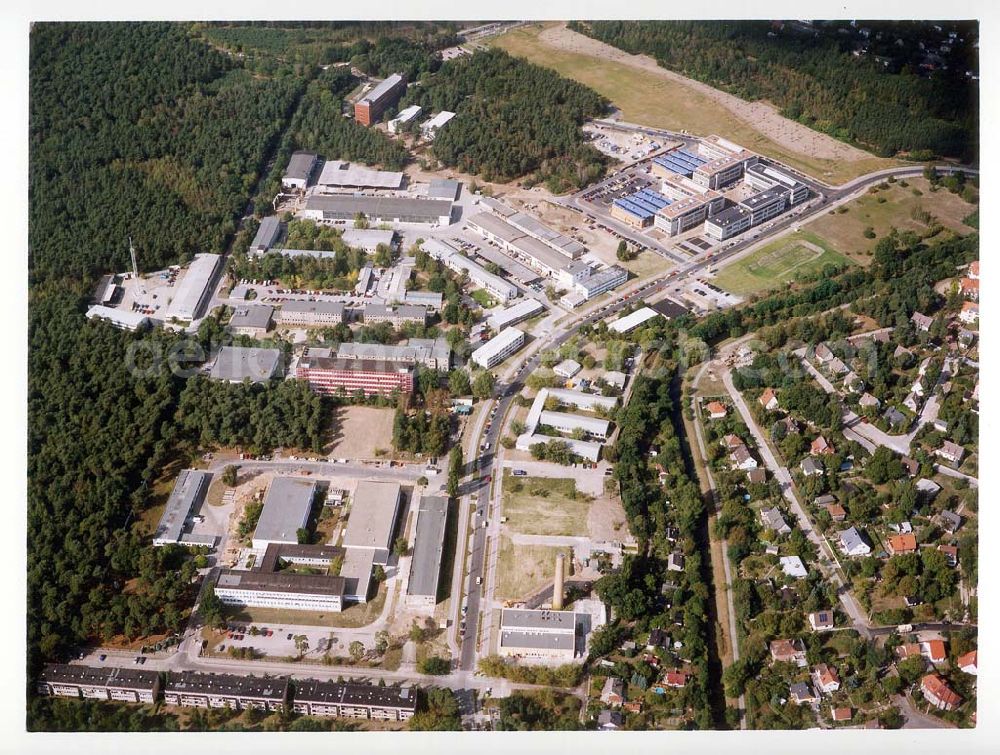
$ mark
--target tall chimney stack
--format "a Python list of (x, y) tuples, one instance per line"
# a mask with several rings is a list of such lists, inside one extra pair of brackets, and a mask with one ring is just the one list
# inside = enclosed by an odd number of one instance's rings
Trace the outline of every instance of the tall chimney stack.
[(556, 556), (554, 581), (552, 603), (552, 610), (563, 610), (564, 588), (564, 574), (565, 568), (564, 564), (565, 558), (563, 553), (558, 553)]

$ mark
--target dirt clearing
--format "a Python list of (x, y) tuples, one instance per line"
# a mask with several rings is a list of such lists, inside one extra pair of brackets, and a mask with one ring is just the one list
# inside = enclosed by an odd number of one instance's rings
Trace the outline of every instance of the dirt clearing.
[(359, 406), (337, 407), (333, 412), (332, 425), (332, 441), (326, 450), (332, 458), (361, 459), (376, 459), (376, 450), (389, 450), (391, 446), (394, 410), (387, 408), (379, 408)]

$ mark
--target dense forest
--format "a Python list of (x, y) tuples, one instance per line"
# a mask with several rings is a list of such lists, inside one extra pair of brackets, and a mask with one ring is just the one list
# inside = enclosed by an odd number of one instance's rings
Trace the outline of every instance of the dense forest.
[[(978, 84), (965, 77), (965, 66), (957, 65), (924, 78), (909, 66), (895, 73), (870, 55), (857, 57), (837, 35), (804, 34), (797, 30), (778, 30), (767, 21), (716, 22), (666, 21), (601, 21), (571, 25), (577, 30), (631, 53), (652, 55), (660, 65), (749, 100), (766, 100), (778, 105), (784, 115), (843, 140), (855, 143), (886, 157), (905, 151), (929, 158), (937, 154), (972, 161), (978, 157)], [(917, 36), (920, 30), (912, 30), (909, 36)]]
[(128, 236), (134, 239), (144, 269), (153, 269), (201, 251), (219, 252), (254, 185), (265, 152), (291, 112), (301, 82), (289, 79), (258, 79), (235, 67), (228, 58), (189, 38), (181, 25), (144, 24), (36, 24), (31, 33), (29, 230), (30, 268), (33, 279), (53, 274), (88, 277), (128, 265)]
[(419, 87), (411, 87), (399, 108), (418, 103), (428, 112), (453, 111), (458, 115), (434, 138), (433, 153), (442, 163), (493, 181), (507, 181), (531, 174), (530, 183), (545, 182), (555, 193), (584, 186), (602, 176), (606, 160), (584, 138), (581, 126), (586, 119), (601, 115), (607, 107), (606, 101), (590, 89), (561, 77), (552, 70), (533, 65), (499, 50), (490, 50), (446, 62)]

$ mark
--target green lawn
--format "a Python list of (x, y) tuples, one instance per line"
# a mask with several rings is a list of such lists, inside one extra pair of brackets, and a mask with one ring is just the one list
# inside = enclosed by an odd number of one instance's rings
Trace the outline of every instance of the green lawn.
[(577, 493), (574, 480), (566, 478), (513, 477), (508, 470), (504, 472), (502, 513), (507, 519), (507, 526), (514, 532), (537, 535), (582, 536), (587, 534), (587, 516), (591, 503), (588, 497)]
[(472, 291), (471, 296), (479, 305), (485, 309), (488, 309), (496, 306), (496, 302), (489, 294), (489, 293), (482, 289), (476, 289)]
[(713, 281), (717, 286), (738, 295), (747, 295), (784, 285), (804, 275), (817, 273), (829, 264), (853, 264), (849, 258), (837, 251), (823, 238), (813, 233), (800, 231), (781, 238), (723, 268)]

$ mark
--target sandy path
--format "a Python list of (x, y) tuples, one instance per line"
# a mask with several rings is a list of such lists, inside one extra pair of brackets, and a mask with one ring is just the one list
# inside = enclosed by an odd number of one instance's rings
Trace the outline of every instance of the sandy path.
[(772, 105), (762, 102), (749, 102), (659, 66), (654, 59), (646, 55), (633, 55), (607, 44), (570, 30), (564, 24), (545, 29), (539, 35), (539, 40), (555, 49), (604, 59), (629, 66), (689, 87), (724, 107), (749, 126), (785, 148), (813, 158), (845, 161), (849, 162), (873, 158), (872, 154), (828, 136), (780, 115)]

